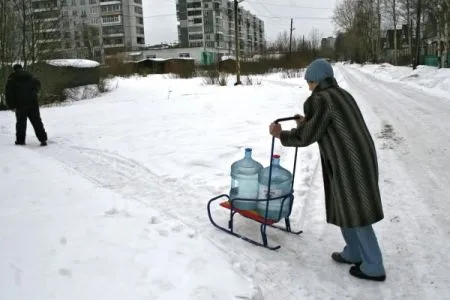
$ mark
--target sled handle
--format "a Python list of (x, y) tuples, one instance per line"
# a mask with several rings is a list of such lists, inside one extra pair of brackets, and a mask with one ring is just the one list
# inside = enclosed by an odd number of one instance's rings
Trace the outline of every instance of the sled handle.
[[(270, 159), (269, 172), (268, 189), (268, 193), (267, 197), (270, 198), (270, 194), (272, 177), (272, 158), (274, 154), (275, 138), (276, 137), (272, 137), (272, 141)], [(297, 165), (298, 147), (295, 148), (294, 163), (292, 175), (291, 191), (293, 191), (293, 188), (295, 176), (296, 167)], [(280, 118), (275, 120), (274, 123), (278, 124), (280, 122), (295, 120), (300, 119), (300, 116), (292, 116), (294, 117), (290, 117)], [(266, 210), (268, 210), (268, 202), (267, 200), (266, 206)]]
[(292, 116), (294, 117), (290, 117), (280, 118), (274, 121), (274, 123), (278, 124), (280, 122), (294, 120), (300, 119), (300, 116)]

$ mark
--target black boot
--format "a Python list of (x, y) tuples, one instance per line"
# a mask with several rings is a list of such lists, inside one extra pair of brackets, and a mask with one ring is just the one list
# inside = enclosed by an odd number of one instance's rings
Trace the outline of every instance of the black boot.
[(386, 275), (376, 276), (370, 276), (365, 274), (361, 271), (359, 266), (352, 266), (349, 271), (352, 276), (362, 279), (377, 281), (385, 281), (386, 277)]
[(339, 263), (352, 264), (354, 264), (359, 267), (360, 266), (362, 262), (352, 262), (345, 259), (342, 256), (339, 252), (333, 252), (331, 256), (333, 260)]
[(15, 141), (15, 145), (25, 145), (25, 142), (19, 141)]

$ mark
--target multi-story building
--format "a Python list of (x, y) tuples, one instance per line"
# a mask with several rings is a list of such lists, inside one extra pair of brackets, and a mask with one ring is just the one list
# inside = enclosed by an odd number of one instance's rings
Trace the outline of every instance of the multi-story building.
[[(218, 50), (221, 53), (235, 54), (235, 32), (234, 5), (232, 1), (226, 0), (177, 0), (176, 6), (177, 8), (178, 32), (180, 47), (200, 47)], [(265, 45), (264, 22), (243, 8), (238, 7), (239, 39), (241, 54), (249, 56), (262, 51)]]
[(139, 50), (145, 47), (142, 0), (32, 0), (33, 15), (35, 20), (39, 21), (39, 29), (38, 41), (42, 48), (55, 54), (51, 56), (60, 56), (68, 58), (85, 58), (101, 60), (106, 56), (123, 51)]

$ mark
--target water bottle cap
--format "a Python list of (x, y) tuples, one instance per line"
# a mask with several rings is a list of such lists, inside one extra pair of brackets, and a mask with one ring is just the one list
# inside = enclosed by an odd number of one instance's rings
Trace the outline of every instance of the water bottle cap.
[(252, 148), (245, 148), (245, 151), (248, 152), (252, 151)]
[(280, 157), (280, 155), (279, 154), (275, 154), (274, 153), (273, 158), (279, 159)]

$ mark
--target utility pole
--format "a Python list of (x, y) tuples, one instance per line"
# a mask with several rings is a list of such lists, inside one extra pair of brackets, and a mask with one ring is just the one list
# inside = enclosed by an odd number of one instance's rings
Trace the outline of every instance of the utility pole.
[(422, 6), (422, 1), (418, 0), (417, 7), (417, 16), (416, 35), (416, 59), (414, 64), (413, 65), (413, 69), (415, 70), (420, 63), (421, 49), (422, 44), (421, 35), (421, 26)]
[(382, 0), (377, 0), (377, 40), (377, 63), (380, 63), (381, 59), (381, 51), (382, 47), (381, 42), (381, 14), (380, 1)]
[[(238, 85), (242, 84), (240, 80), (240, 62), (239, 55), (240, 57), (239, 33), (238, 11), (238, 0), (234, 0), (234, 13), (235, 33), (235, 43), (236, 63), (236, 83), (233, 85)], [(244, 0), (240, 0), (239, 2), (243, 1)]]
[(289, 59), (291, 59), (292, 53), (292, 34), (294, 29), (293, 28), (293, 18), (291, 18), (290, 29), (290, 34), (289, 49)]

